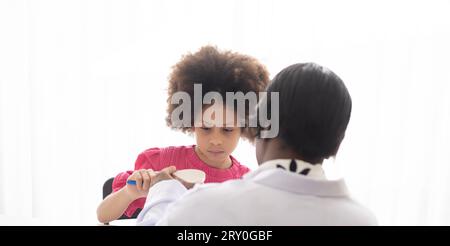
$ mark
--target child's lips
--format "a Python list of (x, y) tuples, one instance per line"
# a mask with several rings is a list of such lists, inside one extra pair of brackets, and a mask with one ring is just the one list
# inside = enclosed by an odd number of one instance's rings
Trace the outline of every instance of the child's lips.
[(217, 155), (219, 154), (223, 154), (225, 152), (222, 150), (208, 150), (209, 153)]

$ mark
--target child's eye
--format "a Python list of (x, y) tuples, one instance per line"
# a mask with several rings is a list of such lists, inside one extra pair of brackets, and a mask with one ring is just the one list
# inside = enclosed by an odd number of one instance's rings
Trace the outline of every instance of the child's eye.
[(233, 128), (224, 128), (223, 130), (226, 132), (232, 132), (233, 130)]
[(208, 131), (212, 128), (205, 127), (201, 127), (201, 129), (205, 131)]

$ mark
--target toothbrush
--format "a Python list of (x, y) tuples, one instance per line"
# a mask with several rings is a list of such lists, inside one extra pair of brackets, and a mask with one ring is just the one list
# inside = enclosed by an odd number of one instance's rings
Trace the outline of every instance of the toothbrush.
[[(127, 184), (134, 185), (136, 185), (136, 180), (127, 180)], [(155, 174), (158, 173), (160, 172), (155, 172)]]

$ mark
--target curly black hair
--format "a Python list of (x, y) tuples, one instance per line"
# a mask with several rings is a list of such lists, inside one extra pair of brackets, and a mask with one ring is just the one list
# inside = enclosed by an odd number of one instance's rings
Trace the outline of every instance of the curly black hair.
[[(269, 82), (269, 74), (265, 66), (254, 58), (249, 56), (230, 51), (220, 51), (214, 46), (203, 46), (198, 52), (185, 54), (180, 61), (172, 67), (172, 71), (169, 77), (168, 96), (167, 102), (168, 104), (166, 122), (168, 126), (174, 129), (178, 129), (184, 132), (191, 132), (193, 128), (184, 126), (180, 127), (174, 125), (171, 119), (171, 115), (174, 110), (180, 104), (175, 104), (171, 103), (172, 96), (177, 92), (187, 92), (191, 98), (194, 98), (194, 84), (202, 84), (202, 96), (209, 92), (217, 92), (224, 98), (226, 98), (226, 92), (241, 92), (245, 94), (248, 92), (253, 92), (257, 93), (265, 90)], [(194, 103), (191, 99), (191, 127), (194, 123)], [(245, 128), (242, 136), (253, 142), (253, 134), (246, 134)], [(246, 117), (248, 117), (248, 110), (246, 110)]]

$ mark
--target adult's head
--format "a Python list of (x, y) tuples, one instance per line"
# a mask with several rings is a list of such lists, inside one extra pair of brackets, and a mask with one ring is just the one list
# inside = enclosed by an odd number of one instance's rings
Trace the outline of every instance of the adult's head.
[[(284, 158), (297, 158), (313, 164), (320, 163), (325, 159), (336, 154), (343, 139), (351, 115), (352, 101), (349, 92), (341, 79), (333, 71), (314, 63), (300, 63), (289, 66), (277, 74), (267, 88), (268, 95), (272, 92), (279, 92), (279, 135), (275, 138), (258, 138), (256, 142), (257, 159), (260, 164), (271, 159)], [(267, 99), (267, 108), (271, 109), (270, 95)]]

